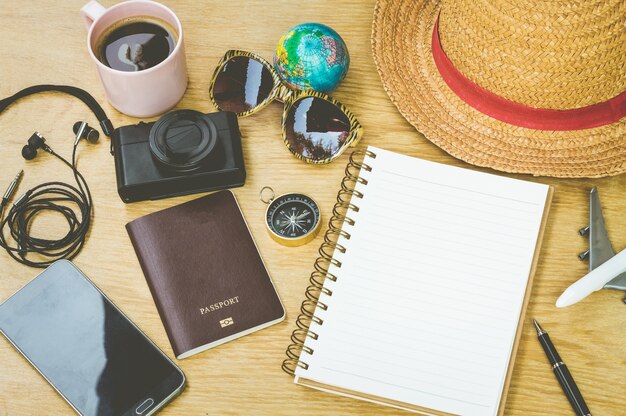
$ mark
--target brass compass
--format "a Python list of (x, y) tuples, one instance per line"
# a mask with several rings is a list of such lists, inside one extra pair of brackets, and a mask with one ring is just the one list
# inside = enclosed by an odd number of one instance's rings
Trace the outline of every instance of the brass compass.
[[(321, 227), (321, 217), (319, 208), (316, 202), (307, 195), (299, 193), (288, 193), (276, 197), (272, 188), (266, 186), (261, 189), (260, 194), (260, 200), (268, 205), (265, 215), (266, 226), (271, 237), (279, 243), (288, 246), (297, 246), (305, 244), (313, 240), (317, 235)], [(264, 198), (264, 194), (269, 196)]]

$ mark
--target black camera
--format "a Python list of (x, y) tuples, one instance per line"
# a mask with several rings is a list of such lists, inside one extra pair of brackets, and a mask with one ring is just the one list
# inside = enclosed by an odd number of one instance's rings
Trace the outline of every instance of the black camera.
[(192, 110), (178, 110), (165, 115), (156, 122), (125, 126), (115, 129), (113, 136), (113, 144), (118, 192), (124, 202), (132, 202), (149, 199), (158, 199), (187, 194), (243, 186), (246, 176), (240, 134), (236, 114), (231, 112), (221, 112), (206, 114)]

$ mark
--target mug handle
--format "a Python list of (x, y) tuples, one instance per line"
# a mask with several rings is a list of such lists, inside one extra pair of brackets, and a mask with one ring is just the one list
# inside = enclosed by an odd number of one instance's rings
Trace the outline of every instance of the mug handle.
[(80, 9), (80, 13), (83, 20), (85, 26), (88, 31), (95, 20), (97, 20), (106, 10), (106, 8), (96, 1), (93, 0), (86, 4)]

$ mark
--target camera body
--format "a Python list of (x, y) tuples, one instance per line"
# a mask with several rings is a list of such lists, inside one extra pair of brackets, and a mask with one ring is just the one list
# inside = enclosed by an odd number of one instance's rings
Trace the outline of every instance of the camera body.
[(112, 136), (118, 192), (122, 200), (126, 203), (150, 199), (156, 199), (241, 186), (244, 184), (246, 175), (240, 135), (236, 114), (231, 112), (220, 112), (204, 114), (194, 110), (178, 110), (165, 115), (155, 122), (124, 126), (117, 128)]

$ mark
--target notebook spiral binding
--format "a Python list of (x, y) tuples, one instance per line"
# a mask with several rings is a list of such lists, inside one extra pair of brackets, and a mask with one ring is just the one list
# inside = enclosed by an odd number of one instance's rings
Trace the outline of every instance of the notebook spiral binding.
[(303, 352), (310, 355), (314, 353), (313, 349), (304, 345), (307, 336), (317, 341), (319, 335), (310, 329), (310, 323), (314, 322), (321, 326), (324, 321), (315, 315), (315, 311), (318, 306), (324, 310), (328, 310), (328, 305), (319, 300), (320, 292), (332, 297), (332, 291), (323, 287), (325, 279), (336, 281), (337, 277), (328, 271), (331, 264), (339, 268), (341, 267), (341, 262), (333, 258), (334, 249), (345, 254), (346, 248), (337, 242), (340, 235), (349, 240), (351, 235), (341, 228), (344, 222), (352, 226), (356, 223), (348, 215), (348, 210), (359, 212), (359, 207), (352, 202), (353, 198), (362, 199), (365, 195), (353, 188), (356, 182), (366, 185), (368, 181), (358, 176), (361, 169), (369, 172), (373, 168), (363, 162), (359, 162), (355, 159), (366, 156), (376, 159), (376, 154), (368, 150), (357, 150), (350, 155), (341, 184), (341, 188), (337, 195), (337, 201), (333, 208), (327, 231), (324, 236), (324, 240), (319, 249), (320, 256), (315, 260), (314, 269), (309, 279), (310, 283), (305, 292), (306, 299), (302, 302), (299, 315), (296, 320), (296, 327), (291, 336), (291, 344), (287, 347), (286, 354), (288, 358), (283, 361), (282, 366), (283, 371), (293, 376), (297, 367), (308, 369), (309, 365), (299, 358)]

